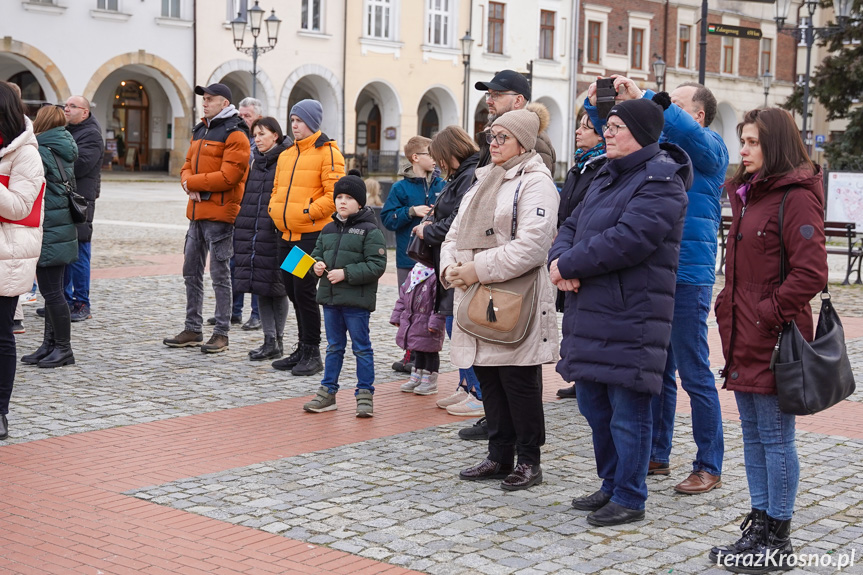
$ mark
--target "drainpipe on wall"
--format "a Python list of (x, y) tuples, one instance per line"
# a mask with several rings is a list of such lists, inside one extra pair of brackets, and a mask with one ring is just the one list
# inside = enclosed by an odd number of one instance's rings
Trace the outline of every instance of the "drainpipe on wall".
[[(348, 0), (344, 0), (344, 9), (343, 48), (343, 64), (342, 87), (342, 102), (343, 102), (341, 114), (342, 141), (343, 151), (347, 154), (346, 127), (346, 110), (347, 104), (346, 95), (346, 72), (347, 44), (347, 32)], [(356, 142), (354, 142), (353, 154), (356, 154)]]
[[(196, 101), (194, 91), (194, 87), (196, 86), (197, 70), (197, 0), (193, 0), (193, 15), (194, 13), (192, 30), (193, 36), (193, 70), (192, 85), (193, 91), (191, 96), (192, 100), (191, 105), (192, 118), (189, 119), (189, 127), (191, 128), (195, 126), (197, 117), (196, 106)], [(176, 130), (174, 130), (174, 135), (176, 138)]]
[(578, 95), (577, 81), (578, 65), (579, 29), (580, 7), (580, 0), (573, 0), (573, 13), (571, 18), (572, 26), (572, 41), (570, 44), (570, 66), (569, 111), (568, 124), (571, 137), (569, 141), (570, 149), (565, 151), (565, 158), (568, 166), (576, 148), (575, 138), (576, 124), (576, 112), (578, 103), (575, 101)]

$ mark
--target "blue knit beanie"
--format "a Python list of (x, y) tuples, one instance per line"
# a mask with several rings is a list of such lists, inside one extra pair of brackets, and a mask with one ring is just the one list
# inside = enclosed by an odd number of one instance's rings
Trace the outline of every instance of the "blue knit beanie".
[(320, 102), (312, 99), (306, 99), (295, 104), (291, 110), (290, 115), (295, 115), (301, 119), (312, 132), (317, 132), (320, 128), (323, 112)]

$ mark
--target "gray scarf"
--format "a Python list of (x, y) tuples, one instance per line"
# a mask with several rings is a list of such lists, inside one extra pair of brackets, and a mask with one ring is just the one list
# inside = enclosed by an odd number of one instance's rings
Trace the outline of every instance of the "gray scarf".
[(497, 197), (507, 171), (529, 160), (537, 154), (536, 150), (531, 150), (508, 160), (501, 165), (495, 165), (480, 184), (474, 196), (463, 213), (459, 232), (456, 243), (456, 248), (460, 250), (481, 250), (496, 247), (500, 244), (494, 236), (494, 216)]

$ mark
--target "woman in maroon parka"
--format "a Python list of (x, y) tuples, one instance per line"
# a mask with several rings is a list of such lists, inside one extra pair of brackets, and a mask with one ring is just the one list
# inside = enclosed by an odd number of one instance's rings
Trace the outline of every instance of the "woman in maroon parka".
[[(733, 572), (762, 573), (790, 569), (785, 559), (794, 552), (790, 540), (790, 525), (799, 479), (799, 467), (795, 443), (795, 416), (780, 412), (774, 376), (770, 368), (771, 355), (783, 325), (794, 319), (806, 340), (813, 339), (813, 321), (810, 300), (826, 286), (828, 275), (825, 244), (822, 178), (821, 170), (810, 161), (790, 113), (778, 108), (750, 110), (738, 126), (741, 145), (741, 164), (734, 176), (725, 185), (734, 216), (729, 233), (725, 285), (714, 306), (726, 363), (721, 373), (725, 388), (735, 392), (743, 432), (744, 458), (752, 509), (743, 524), (743, 537), (732, 545), (712, 548), (710, 557)], [(780, 283), (778, 215), (781, 200), (786, 193), (782, 233), (785, 250), (787, 278)]]

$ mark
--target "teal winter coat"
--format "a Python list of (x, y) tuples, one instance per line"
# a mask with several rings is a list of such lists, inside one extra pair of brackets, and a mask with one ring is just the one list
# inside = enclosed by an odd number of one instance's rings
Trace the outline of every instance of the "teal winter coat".
[(311, 256), (316, 260), (325, 262), (327, 270), (343, 269), (345, 273), (344, 281), (334, 284), (329, 283), (326, 272), (321, 276), (316, 301), (323, 305), (353, 307), (374, 311), (376, 306), (376, 296), (378, 285), (378, 280), (386, 270), (387, 256), (385, 240), (383, 234), (377, 225), (373, 210), (365, 205), (358, 212), (349, 216), (346, 221), (339, 220), (336, 213), (332, 216), (334, 221), (326, 225), (321, 231)]
[(52, 150), (57, 154), (64, 165), (67, 180), (75, 183), (74, 165), (78, 155), (78, 149), (75, 140), (65, 127), (60, 126), (46, 131), (36, 136), (46, 178), (46, 187), (44, 197), (44, 215), (42, 249), (37, 267), (45, 267), (68, 264), (78, 259), (78, 237), (76, 228), (72, 220), (69, 201), (60, 171)]

